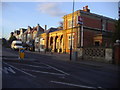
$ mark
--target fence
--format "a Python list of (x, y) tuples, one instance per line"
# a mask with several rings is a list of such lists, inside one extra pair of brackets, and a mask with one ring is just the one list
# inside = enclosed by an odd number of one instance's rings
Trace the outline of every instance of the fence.
[(78, 59), (81, 58), (82, 59), (89, 60), (93, 60), (103, 62), (112, 62), (113, 51), (112, 48), (108, 48), (96, 47), (86, 47), (78, 49)]

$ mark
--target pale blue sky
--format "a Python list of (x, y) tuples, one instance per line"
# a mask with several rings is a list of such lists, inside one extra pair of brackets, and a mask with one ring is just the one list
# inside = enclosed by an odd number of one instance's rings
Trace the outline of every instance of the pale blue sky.
[[(49, 3), (45, 2), (44, 3), (40, 2), (3, 2), (2, 5), (2, 21), (3, 37), (8, 38), (10, 34), (10, 32), (14, 31), (16, 29), (23, 28), (27, 28), (27, 26), (31, 26), (32, 27), (37, 25), (39, 23), (44, 29), (44, 25), (46, 25), (48, 26), (47, 29), (51, 27), (55, 27), (59, 26), (58, 22), (63, 20), (62, 17), (66, 14), (72, 13), (72, 2), (53, 2)], [(115, 19), (119, 18), (118, 17), (118, 3), (116, 2), (85, 2), (75, 2), (75, 11), (84, 8), (82, 7), (88, 5), (89, 8), (91, 12), (97, 14), (109, 17)]]

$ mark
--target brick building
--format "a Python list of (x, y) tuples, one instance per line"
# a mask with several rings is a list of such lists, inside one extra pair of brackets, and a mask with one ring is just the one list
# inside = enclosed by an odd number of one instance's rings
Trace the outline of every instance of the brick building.
[[(52, 49), (53, 52), (70, 52), (71, 41), (72, 39), (72, 45), (73, 51), (75, 51), (81, 47), (86, 47), (99, 46), (110, 47), (112, 46), (112, 42), (111, 38), (113, 31), (114, 33), (115, 27), (114, 25), (116, 20), (103, 16), (95, 14), (90, 12), (90, 9), (88, 9), (88, 6), (86, 6), (82, 9), (84, 10), (78, 10), (73, 13), (66, 15), (62, 18), (64, 19), (63, 24), (63, 29), (52, 30), (52, 32), (51, 32), (40, 34), (40, 37), (43, 38), (44, 42), (44, 44), (45, 48), (50, 49)], [(73, 20), (73, 29), (72, 26), (72, 20)], [(74, 15), (73, 19), (72, 18), (73, 14)], [(84, 24), (79, 24), (82, 23)]]
[(112, 44), (112, 40), (111, 35), (112, 37), (112, 32), (114, 32), (115, 28), (115, 20), (104, 16), (97, 15), (92, 13), (81, 11), (80, 11), (82, 19), (83, 19), (83, 30), (84, 34), (83, 39), (84, 37), (83, 42), (84, 46), (105, 46), (110, 47)]

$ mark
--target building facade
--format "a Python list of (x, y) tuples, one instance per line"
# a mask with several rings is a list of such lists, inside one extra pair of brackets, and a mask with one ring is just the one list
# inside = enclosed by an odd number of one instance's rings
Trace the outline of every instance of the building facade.
[[(65, 52), (69, 53), (70, 51), (70, 47), (72, 43), (72, 47), (73, 51), (77, 51), (80, 47), (87, 47), (98, 46), (111, 47), (112, 45), (112, 40), (111, 36), (115, 29), (115, 27), (114, 25), (116, 20), (103, 16), (92, 13), (90, 13), (90, 9), (88, 9), (88, 6), (86, 6), (82, 9), (84, 10), (78, 10), (73, 13), (66, 15), (63, 18), (63, 27), (62, 31), (61, 29), (54, 30), (53, 28), (53, 31), (46, 33), (40, 34), (40, 38), (43, 38), (44, 42), (44, 45), (46, 49), (52, 50), (52, 52), (59, 52), (63, 53)], [(74, 16), (73, 18), (71, 17)], [(73, 24), (72, 22), (73, 20)]]
[(13, 34), (18, 40), (19, 38), (20, 31), (18, 30), (16, 30), (12, 33), (15, 33)]

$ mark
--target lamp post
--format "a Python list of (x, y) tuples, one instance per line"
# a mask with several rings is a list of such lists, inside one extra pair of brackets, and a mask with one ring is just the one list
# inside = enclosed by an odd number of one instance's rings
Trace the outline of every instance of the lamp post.
[(120, 20), (120, 0), (118, 3), (118, 20)]
[(72, 43), (73, 31), (73, 25), (74, 19), (73, 21), (74, 17), (74, 0), (73, 1), (73, 7), (72, 12), (73, 10), (72, 15), (72, 24), (71, 35), (71, 39), (70, 52), (70, 60), (72, 60)]

